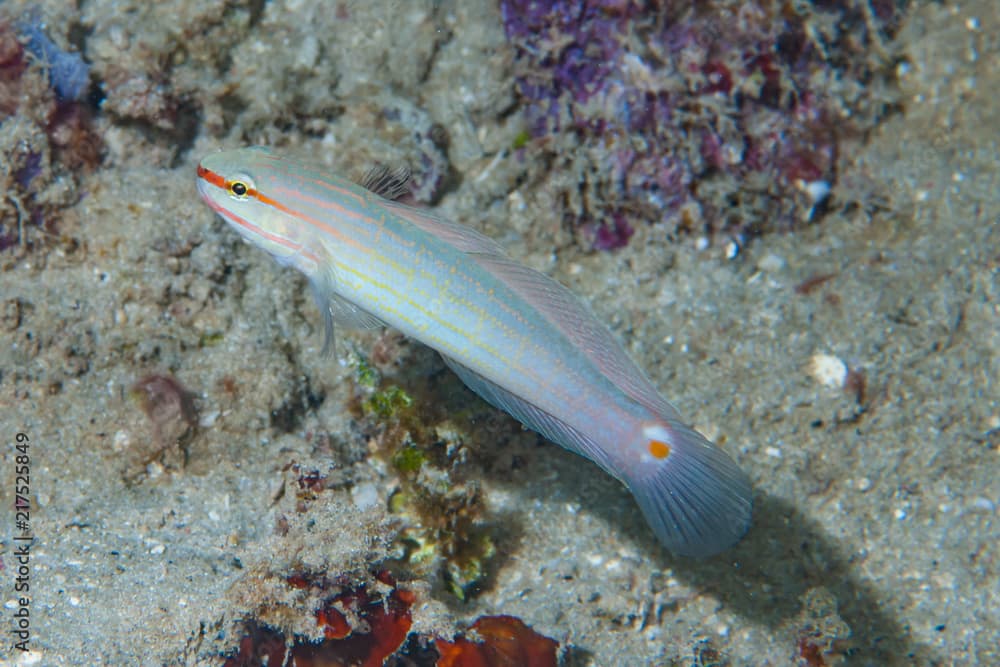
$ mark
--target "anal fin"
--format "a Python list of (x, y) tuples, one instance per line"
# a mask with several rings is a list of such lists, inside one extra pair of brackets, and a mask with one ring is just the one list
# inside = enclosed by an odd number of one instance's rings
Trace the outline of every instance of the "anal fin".
[(491, 405), (508, 413), (524, 425), (540, 434), (547, 439), (593, 461), (609, 474), (620, 479), (620, 473), (613, 468), (605, 450), (591, 438), (548, 412), (538, 407), (525, 398), (520, 397), (447, 356), (442, 355), (443, 360), (469, 388)]

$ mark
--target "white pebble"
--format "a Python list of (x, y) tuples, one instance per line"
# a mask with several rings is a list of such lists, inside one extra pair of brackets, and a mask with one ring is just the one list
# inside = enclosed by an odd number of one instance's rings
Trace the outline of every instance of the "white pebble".
[[(21, 652), (18, 656), (18, 660), (17, 664), (21, 666), (29, 666), (38, 664), (42, 664), (43, 653), (33, 650), (29, 650), (25, 652)], [(1, 664), (7, 664), (5, 663), (0, 663)]]
[(995, 503), (989, 499), (985, 497), (976, 497), (972, 502), (973, 507), (977, 509), (985, 510), (993, 513), (996, 509)]
[(839, 358), (832, 355), (817, 353), (812, 356), (810, 364), (810, 373), (816, 381), (825, 386), (835, 388), (843, 387), (845, 381), (848, 373), (848, 368), (845, 362)]
[(218, 410), (206, 413), (199, 421), (199, 426), (206, 429), (213, 427), (220, 414)]
[(378, 502), (378, 492), (374, 484), (364, 483), (354, 486), (351, 490), (352, 499), (356, 507), (363, 510), (373, 506)]
[(116, 431), (112, 439), (112, 450), (116, 452), (121, 452), (128, 448), (130, 444), (130, 438), (127, 432), (120, 430)]
[(320, 47), (317, 39), (312, 36), (308, 36), (302, 41), (295, 58), (295, 66), (300, 69), (311, 69), (315, 64), (318, 59)]
[(757, 268), (762, 271), (774, 273), (782, 270), (786, 264), (784, 258), (777, 254), (773, 253), (769, 253), (758, 261)]
[(798, 181), (799, 188), (809, 197), (812, 204), (816, 204), (826, 199), (829, 195), (831, 191), (831, 186), (827, 181), (821, 180), (815, 181)]

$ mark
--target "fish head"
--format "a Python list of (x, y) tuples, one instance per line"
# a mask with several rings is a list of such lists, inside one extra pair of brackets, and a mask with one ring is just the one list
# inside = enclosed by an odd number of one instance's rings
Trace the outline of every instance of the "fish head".
[(279, 176), (273, 167), (274, 158), (267, 148), (254, 147), (213, 153), (203, 158), (197, 168), (197, 186), (199, 194), (206, 204), (235, 229), (245, 240), (267, 252), (283, 265), (298, 263), (302, 256), (305, 231), (303, 221), (280, 202), (275, 195)]

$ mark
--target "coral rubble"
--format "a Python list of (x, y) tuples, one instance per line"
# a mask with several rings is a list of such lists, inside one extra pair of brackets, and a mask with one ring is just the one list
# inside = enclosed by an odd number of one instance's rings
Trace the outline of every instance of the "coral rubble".
[(740, 242), (761, 232), (786, 229), (812, 217), (831, 191), (845, 139), (861, 136), (892, 108), (892, 66), (885, 45), (901, 15), (903, 2), (840, 0), (788, 3), (775, 0), (693, 2), (689, 0), (500, 0), (506, 34), (515, 51), (517, 84), (534, 144), (525, 148), (544, 151), (552, 164), (549, 173), (570, 173), (569, 180), (553, 182), (571, 208), (569, 216), (596, 249), (613, 249), (627, 244), (635, 222), (666, 222), (670, 231), (725, 232)]

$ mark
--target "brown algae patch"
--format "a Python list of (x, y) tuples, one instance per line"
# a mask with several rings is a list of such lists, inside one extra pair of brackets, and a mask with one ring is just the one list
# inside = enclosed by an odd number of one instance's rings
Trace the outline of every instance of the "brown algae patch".
[(497, 518), (491, 514), (477, 478), (482, 473), (471, 459), (466, 445), (471, 429), (466, 420), (468, 409), (451, 412), (434, 396), (416, 398), (386, 378), (366, 359), (358, 355), (354, 356), (356, 395), (350, 406), (353, 414), (361, 423), (372, 452), (393, 475), (395, 489), (390, 493), (388, 510), (400, 521), (396, 563), (441, 585), (461, 602), (475, 595), (485, 586), (496, 564)]

